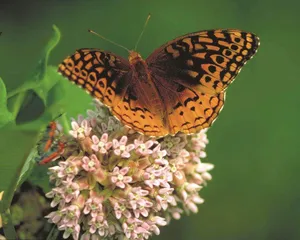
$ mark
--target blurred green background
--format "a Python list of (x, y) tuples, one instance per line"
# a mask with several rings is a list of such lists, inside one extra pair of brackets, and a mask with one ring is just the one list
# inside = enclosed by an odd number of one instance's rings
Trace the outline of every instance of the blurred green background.
[[(127, 58), (127, 53), (122, 49), (110, 44), (87, 32), (87, 29), (91, 29), (129, 48), (133, 47), (149, 12), (153, 15), (138, 49), (144, 58), (162, 44), (185, 33), (214, 28), (237, 28), (256, 33), (261, 38), (261, 45), (257, 54), (244, 68), (233, 85), (228, 89), (225, 107), (220, 116), (208, 133), (210, 143), (207, 149), (208, 161), (216, 165), (212, 173), (213, 179), (201, 193), (205, 200), (198, 214), (183, 218), (162, 229), (161, 235), (153, 239), (218, 240), (246, 240), (250, 239), (275, 240), (300, 240), (300, 188), (298, 184), (300, 164), (299, 130), (300, 104), (299, 92), (300, 88), (299, 46), (300, 36), (299, 26), (300, 22), (299, 12), (300, 3), (292, 0), (251, 0), (217, 0), (213, 1), (193, 0), (175, 0), (171, 1), (153, 0), (92, 0), (88, 1), (80, 0), (32, 0), (11, 2), (2, 0), (0, 4), (0, 41), (0, 76), (5, 82), (8, 92), (22, 84), (34, 70), (41, 55), (42, 50), (52, 34), (52, 24), (56, 24), (62, 34), (61, 41), (51, 54), (49, 63), (55, 66), (78, 48), (98, 48), (108, 50)], [(14, 132), (7, 137), (2, 129), (0, 133), (0, 182), (4, 184), (7, 174), (11, 174), (12, 168), (7, 162), (18, 161), (27, 156), (35, 138), (29, 133), (21, 133)], [(90, 97), (75, 86), (66, 84), (66, 99), (63, 103), (69, 117), (84, 112), (89, 105)], [(4, 155), (8, 145), (13, 153)]]

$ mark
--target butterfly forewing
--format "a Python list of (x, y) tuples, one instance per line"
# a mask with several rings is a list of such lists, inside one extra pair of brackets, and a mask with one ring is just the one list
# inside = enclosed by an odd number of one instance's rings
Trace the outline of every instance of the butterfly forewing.
[(130, 69), (128, 61), (111, 53), (102, 51), (95, 49), (79, 49), (71, 56), (65, 59), (59, 66), (58, 70), (62, 75), (66, 76), (69, 80), (83, 88), (90, 94), (109, 107), (117, 105), (122, 99), (128, 86), (128, 79), (127, 75)]
[(148, 57), (146, 61), (152, 76), (165, 104), (169, 127), (169, 132), (173, 134), (179, 131), (187, 133), (193, 133), (205, 128), (209, 127), (218, 115), (224, 104), (225, 92), (226, 87), (232, 82), (239, 72), (241, 68), (255, 53), (259, 44), (258, 38), (254, 34), (237, 30), (212, 30), (188, 34), (165, 44)]
[(211, 90), (213, 92), (222, 92), (232, 82), (239, 72), (241, 68), (256, 52), (259, 45), (259, 39), (254, 34), (232, 29), (226, 30), (214, 30), (197, 32), (185, 35), (165, 44), (148, 57), (146, 61), (149, 67), (154, 74), (167, 75), (168, 79), (172, 79), (181, 84), (188, 87), (198, 87)]

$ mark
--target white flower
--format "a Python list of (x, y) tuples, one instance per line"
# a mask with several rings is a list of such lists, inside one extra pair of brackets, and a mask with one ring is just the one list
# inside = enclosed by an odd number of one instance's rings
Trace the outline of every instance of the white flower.
[(69, 132), (73, 137), (78, 139), (82, 139), (89, 135), (92, 129), (93, 128), (89, 127), (88, 122), (87, 120), (83, 120), (80, 125), (80, 127), (76, 121), (72, 121), (71, 123), (72, 127), (73, 130), (70, 130)]

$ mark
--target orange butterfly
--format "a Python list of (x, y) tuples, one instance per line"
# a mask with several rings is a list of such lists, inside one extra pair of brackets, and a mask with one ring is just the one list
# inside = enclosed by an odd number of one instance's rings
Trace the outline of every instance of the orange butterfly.
[(243, 66), (256, 52), (259, 45), (259, 38), (252, 33), (234, 29), (218, 29), (191, 33), (177, 38), (161, 46), (145, 60), (135, 51), (129, 51), (129, 61), (112, 53), (95, 49), (80, 49), (61, 63), (58, 70), (61, 74), (84, 89), (90, 94), (108, 106), (113, 115), (126, 125), (143, 134), (159, 137), (169, 134), (173, 135), (180, 131), (187, 134), (195, 133), (210, 126), (217, 117), (224, 104), (225, 91), (228, 86), (235, 78)]

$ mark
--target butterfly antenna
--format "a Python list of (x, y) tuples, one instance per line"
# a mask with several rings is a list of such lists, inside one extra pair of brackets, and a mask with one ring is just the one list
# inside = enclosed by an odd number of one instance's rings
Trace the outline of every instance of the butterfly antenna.
[(136, 51), (138, 45), (142, 37), (146, 27), (150, 19), (151, 15), (152, 14), (149, 14), (146, 20), (141, 33), (138, 38), (137, 42), (136, 42), (134, 50)]
[(89, 32), (96, 35), (105, 40), (115, 45), (124, 49), (129, 52), (131, 51), (127, 48), (109, 39), (104, 37), (104, 36), (101, 35), (89, 29), (88, 28), (88, 32)]

